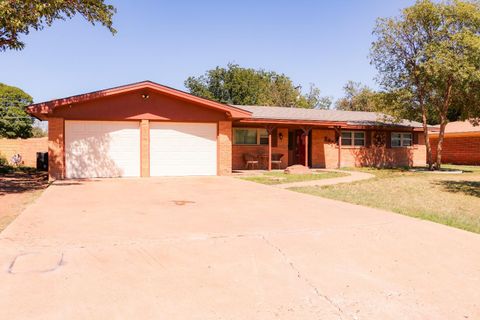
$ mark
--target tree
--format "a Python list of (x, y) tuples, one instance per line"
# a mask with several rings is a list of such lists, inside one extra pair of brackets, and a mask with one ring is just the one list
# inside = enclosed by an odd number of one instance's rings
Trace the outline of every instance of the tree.
[[(390, 108), (395, 114), (405, 116), (413, 120), (418, 118), (422, 120), (427, 152), (427, 161), (430, 169), (440, 169), (444, 134), (449, 114), (455, 113), (463, 119), (480, 117), (480, 3), (476, 1), (463, 1), (457, 0), (437, 3), (430, 0), (419, 0), (414, 5), (403, 10), (399, 17), (378, 19), (373, 33), (377, 38), (372, 45), (371, 52), (372, 62), (378, 70), (380, 82), (386, 92), (386, 96), (391, 102)], [(428, 138), (428, 127), (429, 119), (434, 119), (440, 126), (436, 160), (432, 158), (431, 147)]]
[(217, 67), (208, 71), (203, 75), (196, 77), (192, 76), (185, 81), (185, 85), (188, 89), (194, 95), (224, 103), (238, 105), (260, 105), (289, 107), (312, 108), (328, 108), (331, 103), (331, 98), (320, 96), (320, 90), (311, 83), (309, 92), (303, 95), (301, 91), (301, 86), (295, 86), (290, 78), (283, 74), (279, 74), (273, 71), (257, 70), (249, 68), (243, 68), (235, 64), (229, 63), (226, 68), (222, 67)]
[(0, 83), (0, 137), (11, 138), (28, 138), (32, 136), (32, 129), (33, 119), (25, 112), (24, 107), (32, 103), (33, 102), (32, 97), (17, 87), (10, 86)]
[(299, 94), (297, 101), (297, 106), (302, 108), (325, 109), (330, 109), (332, 102), (332, 98), (327, 96), (321, 96), (321, 90), (313, 84), (310, 84), (309, 92), (303, 95)]
[(45, 130), (38, 126), (33, 126), (32, 129), (32, 137), (37, 138), (39, 138), (46, 137), (48, 134)]
[(8, 49), (13, 49), (18, 50), (23, 49), (25, 44), (19, 39), (20, 35), (29, 33), (31, 29), (36, 30), (40, 30), (47, 26), (51, 26), (55, 20), (64, 20), (78, 14), (82, 15), (86, 20), (93, 24), (100, 23), (109, 29), (113, 35), (116, 31), (112, 26), (112, 17), (116, 10), (112, 5), (105, 4), (103, 0), (24, 0), (20, 1), (16, 0), (2, 0), (0, 3), (0, 51), (4, 51)]
[(376, 111), (376, 100), (377, 93), (368, 87), (358, 82), (348, 81), (344, 87), (343, 86), (345, 96), (337, 101), (335, 105), (337, 110), (356, 111)]

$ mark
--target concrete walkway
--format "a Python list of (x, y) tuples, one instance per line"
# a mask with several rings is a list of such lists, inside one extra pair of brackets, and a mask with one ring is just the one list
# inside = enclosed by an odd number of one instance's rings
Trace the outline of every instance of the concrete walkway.
[(328, 179), (304, 181), (288, 183), (275, 185), (277, 187), (284, 189), (295, 187), (301, 187), (320, 186), (333, 185), (343, 183), (348, 183), (363, 180), (370, 179), (376, 177), (372, 174), (355, 171), (349, 171), (349, 172), (341, 170), (327, 169), (329, 170), (319, 170), (317, 171), (334, 172), (347, 173), (350, 175), (348, 176)]

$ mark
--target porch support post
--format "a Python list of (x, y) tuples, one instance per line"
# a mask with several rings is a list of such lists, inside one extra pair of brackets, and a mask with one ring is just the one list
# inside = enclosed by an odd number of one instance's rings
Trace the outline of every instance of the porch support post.
[(305, 167), (308, 167), (309, 153), (308, 154), (309, 146), (309, 134), (312, 128), (310, 127), (302, 127), (301, 130), (302, 128), (305, 138), (305, 161), (304, 163)]
[(338, 157), (337, 168), (340, 169), (341, 167), (341, 157), (342, 139), (342, 134), (341, 127), (338, 127), (334, 129), (338, 134), (339, 135), (338, 144)]
[(267, 126), (266, 129), (268, 133), (268, 171), (271, 171), (272, 167), (272, 162), (271, 164), (272, 156), (272, 133), (275, 128), (275, 126)]
[(272, 133), (269, 129), (268, 131), (268, 171), (271, 171), (272, 167), (271, 159), (272, 155)]
[(309, 143), (308, 138), (309, 136), (307, 132), (305, 135), (305, 167), (308, 167), (308, 151)]

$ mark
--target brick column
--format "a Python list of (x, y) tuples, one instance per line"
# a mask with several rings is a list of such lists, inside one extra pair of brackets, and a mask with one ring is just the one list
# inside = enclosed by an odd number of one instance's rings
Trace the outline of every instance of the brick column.
[(141, 142), (141, 177), (150, 177), (150, 131), (149, 120), (141, 120), (140, 128)]
[(231, 174), (232, 170), (232, 121), (219, 121), (218, 125), (217, 142), (217, 175), (226, 175)]
[(65, 177), (65, 145), (64, 122), (64, 118), (48, 118), (48, 150), (49, 180), (64, 179)]

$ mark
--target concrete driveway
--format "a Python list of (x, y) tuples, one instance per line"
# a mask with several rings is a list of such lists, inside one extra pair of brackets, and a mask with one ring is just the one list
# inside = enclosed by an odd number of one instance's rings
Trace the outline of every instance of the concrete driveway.
[(12, 224), (0, 236), (0, 319), (292, 319), (480, 319), (480, 236), (444, 226), (378, 210), (338, 202), (226, 177), (114, 179), (85, 182), (67, 181), (52, 186)]

